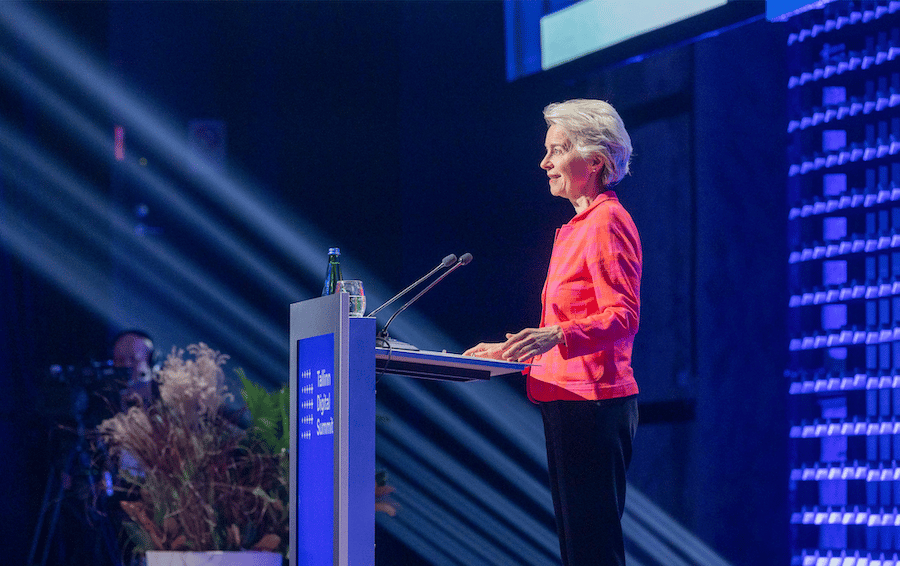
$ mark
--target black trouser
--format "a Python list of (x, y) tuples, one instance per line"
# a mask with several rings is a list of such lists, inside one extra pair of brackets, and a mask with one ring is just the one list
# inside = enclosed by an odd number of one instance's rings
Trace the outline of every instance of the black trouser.
[(557, 401), (540, 403), (545, 429), (551, 490), (553, 497), (563, 566), (621, 566), (625, 564), (624, 540), (621, 525), (625, 502), (626, 472), (631, 460), (632, 443), (638, 422), (637, 396), (616, 399), (597, 401)]

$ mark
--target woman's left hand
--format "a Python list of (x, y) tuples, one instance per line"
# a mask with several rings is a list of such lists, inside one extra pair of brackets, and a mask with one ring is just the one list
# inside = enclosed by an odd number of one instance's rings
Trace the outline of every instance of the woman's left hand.
[(557, 345), (564, 342), (564, 334), (558, 325), (548, 327), (534, 328), (526, 328), (515, 334), (507, 334), (507, 341), (502, 345), (501, 352), (502, 359), (512, 361), (521, 362), (548, 351)]

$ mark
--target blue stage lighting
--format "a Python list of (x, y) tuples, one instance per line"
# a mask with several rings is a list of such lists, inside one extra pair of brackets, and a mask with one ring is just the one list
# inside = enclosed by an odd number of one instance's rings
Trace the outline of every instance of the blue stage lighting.
[[(381, 523), (385, 524), (397, 519), (424, 534), (429, 533), (448, 538), (447, 542), (440, 545), (445, 549), (459, 550), (460, 554), (453, 553), (466, 564), (550, 564), (554, 553), (558, 553), (555, 536), (551, 536), (553, 546), (545, 552), (538, 551), (531, 541), (502, 523), (515, 523), (520, 515), (505, 517), (503, 522), (498, 520), (495, 513), (478, 504), (476, 499), (468, 497), (418, 463), (392, 443), (381, 443), (379, 448), (392, 463), (391, 484), (398, 489), (393, 496), (402, 506), (396, 517)], [(539, 527), (538, 535), (547, 527)], [(525, 529), (533, 525), (518, 525)]]
[[(398, 435), (390, 438), (384, 434), (380, 434), (377, 441), (379, 456), (391, 462), (392, 469), (397, 470), (410, 480), (420, 484), (423, 489), (437, 497), (446, 497), (447, 508), (478, 521), (494, 525), (506, 525), (504, 532), (517, 533), (516, 537), (529, 547), (533, 547), (541, 551), (553, 553), (557, 547), (557, 539), (552, 530), (511, 502), (507, 493), (502, 493), (466, 468), (464, 464), (433, 443), (415, 434), (409, 435), (409, 427), (404, 425)], [(443, 478), (427, 472), (428, 468), (438, 471)], [(420, 453), (418, 449), (428, 449), (429, 453)], [(409, 470), (414, 468), (418, 471), (412, 474)], [(426, 476), (432, 479), (425, 483)], [(423, 468), (419, 461), (428, 466)], [(391, 439), (397, 440), (395, 445)]]
[[(55, 215), (55, 226), (68, 225), (68, 233), (81, 235), (93, 243), (97, 249), (110, 254), (130, 273), (177, 305), (180, 312), (190, 314), (195, 321), (204, 321), (206, 327), (216, 329), (218, 335), (226, 337), (233, 333), (235, 327), (255, 338), (256, 347), (240, 353), (277, 374), (283, 373), (277, 358), (286, 356), (287, 346), (273, 324), (266, 324), (262, 315), (256, 312), (240, 298), (222, 287), (162, 243), (135, 235), (128, 217), (97, 197), (94, 191), (74, 180), (76, 176), (30, 147), (0, 121), (0, 148), (6, 161), (16, 166), (3, 169), (5, 176), (19, 186), (24, 186), (23, 198), (33, 200), (35, 206)], [(88, 307), (118, 323), (129, 316), (112, 307), (116, 302), (106, 293), (90, 295)], [(56, 245), (63, 249), (58, 257), (72, 261), (72, 272), (61, 278), (57, 272), (53, 279), (65, 287), (68, 280), (85, 271), (76, 267), (76, 261), (86, 253), (65, 242)], [(40, 249), (17, 249), (17, 255), (28, 256), (41, 253)], [(110, 240), (98, 227), (108, 227), (117, 238)], [(109, 288), (109, 275), (103, 284), (91, 283), (93, 289)], [(51, 219), (42, 216), (31, 223), (35, 226), (43, 225)], [(234, 322), (231, 326), (225, 324), (221, 315), (228, 313)], [(126, 248), (138, 249), (141, 253), (137, 256), (126, 252)], [(194, 289), (195, 293), (190, 297), (184, 289)], [(206, 308), (199, 308), (198, 299), (207, 304)], [(27, 169), (31, 176), (26, 176), (19, 169)], [(172, 277), (181, 284), (174, 286)], [(83, 299), (89, 298), (75, 293)]]
[[(472, 452), (486, 464), (521, 489), (524, 494), (552, 515), (553, 510), (549, 491), (545, 480), (538, 479), (529, 474), (519, 465), (494, 446), (482, 435), (451, 410), (449, 405), (436, 399), (425, 390), (419, 387), (412, 380), (396, 378), (391, 384), (391, 390), (400, 393), (414, 406), (418, 407), (435, 423), (448, 432), (461, 443), (470, 448)], [(412, 439), (408, 436), (404, 436), (404, 444)], [(538, 438), (544, 438), (542, 433)], [(478, 481), (474, 477), (471, 481)]]
[[(202, 189), (209, 198), (231, 211), (258, 236), (266, 239), (268, 249), (280, 251), (306, 272), (318, 274), (321, 269), (325, 239), (317, 228), (273, 203), (264, 202), (261, 196), (267, 193), (246, 178), (238, 179), (209, 162), (182, 139), (181, 129), (162, 120), (163, 112), (152, 109), (146, 99), (131, 93), (112, 78), (81, 49), (47, 24), (25, 6), (0, 2), (0, 27), (5, 27), (37, 55), (59, 70), (59, 76), (68, 80), (80, 91), (90, 94), (94, 102), (123, 124), (130, 134)], [(236, 240), (200, 211), (208, 208), (191, 201), (173, 187), (126, 159), (127, 169), (145, 188), (154, 191), (176, 213), (195, 225), (199, 233), (208, 235), (233, 258), (247, 264), (247, 269), (266, 281), (290, 302), (313, 296), (256, 258), (249, 248)], [(112, 143), (60, 99), (19, 69), (12, 67), (6, 72), (24, 85), (29, 96), (36, 96), (65, 123), (74, 123), (81, 135), (88, 131), (95, 149), (102, 149), (104, 155), (112, 155)], [(393, 325), (395, 335), (425, 348), (462, 351), (462, 346), (455, 343), (414, 312), (408, 312)], [(391, 296), (375, 276), (352, 260), (347, 260), (345, 270), (366, 281), (368, 298), (376, 305)]]

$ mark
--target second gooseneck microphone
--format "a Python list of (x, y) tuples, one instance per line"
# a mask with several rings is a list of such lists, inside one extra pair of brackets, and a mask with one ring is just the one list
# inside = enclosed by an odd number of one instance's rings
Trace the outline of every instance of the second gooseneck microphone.
[(443, 259), (441, 263), (424, 276), (416, 281), (396, 295), (367, 315), (371, 317), (375, 315), (380, 311), (398, 299), (406, 294), (414, 288), (440, 270), (457, 263), (457, 256), (454, 254), (450, 254)]
[[(377, 335), (381, 338), (388, 338), (387, 329), (395, 318), (402, 312), (422, 296), (439, 282), (445, 278), (456, 269), (471, 262), (474, 257), (469, 253), (465, 253), (459, 258), (453, 266), (437, 278), (405, 304), (393, 314), (385, 325)], [(455, 260), (457, 256), (447, 256), (444, 261), (451, 257)]]

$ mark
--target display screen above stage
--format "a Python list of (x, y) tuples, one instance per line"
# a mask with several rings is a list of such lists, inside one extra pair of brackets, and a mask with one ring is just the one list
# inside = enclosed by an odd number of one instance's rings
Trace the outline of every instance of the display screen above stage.
[(587, 57), (595, 67), (624, 61), (712, 32), (765, 13), (764, 0), (630, 0), (626, 2), (614, 0), (550, 0), (546, 2), (522, 2), (518, 0), (507, 0), (505, 4), (507, 67), (507, 79), (512, 80), (549, 69)]

